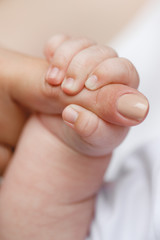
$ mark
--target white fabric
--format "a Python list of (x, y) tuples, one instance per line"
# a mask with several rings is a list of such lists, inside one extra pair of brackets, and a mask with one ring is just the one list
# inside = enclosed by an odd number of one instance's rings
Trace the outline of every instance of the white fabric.
[(160, 138), (140, 148), (126, 160), (125, 164), (114, 182), (104, 184), (104, 185), (97, 199), (96, 214), (91, 229), (91, 233), (88, 239), (97, 240), (159, 240), (160, 238), (160, 162)]
[(160, 121), (160, 70), (160, 1), (154, 0), (146, 1), (146, 6), (137, 17), (119, 37), (112, 45), (118, 51), (119, 55), (130, 59), (134, 64), (140, 73), (141, 83), (140, 90), (148, 97), (150, 104), (150, 111), (149, 115), (143, 124), (132, 129), (128, 137), (115, 153), (114, 157), (107, 180), (97, 197), (97, 202), (95, 212), (95, 217), (92, 224), (90, 235), (87, 240), (160, 240), (160, 136), (160, 129), (159, 125)]

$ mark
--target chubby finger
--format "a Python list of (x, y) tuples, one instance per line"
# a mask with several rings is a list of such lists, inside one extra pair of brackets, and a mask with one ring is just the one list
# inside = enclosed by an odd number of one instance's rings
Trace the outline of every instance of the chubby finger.
[[(77, 105), (71, 104), (65, 108), (62, 114), (62, 117), (65, 123), (70, 127), (68, 130), (70, 133), (68, 134), (73, 136), (72, 137), (69, 144), (72, 145), (72, 148), (77, 148), (76, 150), (84, 153), (90, 155), (97, 156), (101, 156), (109, 154), (113, 151), (113, 149), (119, 145), (125, 137), (128, 131), (128, 128), (119, 126), (112, 124), (106, 122), (101, 119), (94, 113), (82, 107)], [(81, 144), (74, 144), (78, 142), (79, 140)]]
[(47, 41), (47, 43), (45, 45), (44, 50), (44, 54), (46, 58), (49, 62), (52, 61), (53, 56), (56, 50), (62, 43), (68, 39), (69, 39), (69, 36), (64, 34), (57, 34), (53, 36)]
[(86, 88), (90, 90), (95, 90), (104, 86), (108, 84), (123, 84), (134, 88), (138, 88), (139, 82), (139, 76), (135, 68), (132, 63), (128, 60), (124, 58), (109, 58), (100, 63), (94, 70), (90, 75), (85, 83)]
[(96, 43), (86, 38), (77, 38), (79, 39), (73, 38), (69, 38), (61, 44), (60, 45), (55, 51), (53, 56), (50, 61), (51, 66), (50, 67), (46, 76), (46, 81), (50, 84), (54, 86), (55, 85), (59, 85), (64, 80), (66, 73), (68, 67), (72, 59), (77, 53), (86, 48)]
[(80, 92), (84, 86), (86, 79), (87, 81), (88, 76), (94, 69), (99, 63), (106, 59), (117, 56), (116, 52), (111, 48), (106, 46), (94, 45), (93, 45), (81, 51), (76, 55), (73, 58), (67, 70), (65, 78), (62, 83), (62, 88), (65, 93), (70, 95), (74, 95)]

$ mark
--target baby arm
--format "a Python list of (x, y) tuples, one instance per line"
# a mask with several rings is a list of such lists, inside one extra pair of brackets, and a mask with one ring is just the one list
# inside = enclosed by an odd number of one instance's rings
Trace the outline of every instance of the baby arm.
[[(144, 98), (138, 91), (130, 87), (132, 78), (128, 79), (128, 86), (122, 84), (120, 79), (115, 85), (107, 83), (107, 77), (103, 88), (92, 92), (84, 89), (76, 96), (67, 96), (61, 90), (60, 85), (56, 88), (44, 81), (44, 76), (47, 68), (47, 64), (44, 60), (35, 59), (25, 72), (25, 66), (23, 70), (24, 81), (19, 82), (22, 76), (21, 71), (17, 75), (17, 79), (12, 81), (15, 87), (9, 90), (13, 98), (20, 103), (33, 110), (39, 112), (38, 114), (30, 118), (24, 130), (20, 140), (12, 162), (4, 180), (1, 191), (0, 206), (1, 239), (6, 239), (39, 239), (74, 239), (84, 239), (88, 231), (90, 222), (93, 215), (93, 209), (95, 197), (102, 182), (104, 172), (109, 162), (113, 150), (122, 140), (125, 136), (128, 130), (128, 126), (140, 123), (146, 116), (148, 109), (148, 103), (141, 119), (126, 118), (118, 113), (116, 103), (120, 96), (131, 93)], [(66, 126), (59, 115), (63, 110), (62, 118), (67, 122)], [(13, 219), (15, 211), (19, 214)], [(68, 107), (64, 107), (69, 104), (75, 104)], [(33, 72), (27, 70), (32, 69), (34, 64)], [(39, 79), (43, 81), (39, 85)], [(17, 230), (17, 223), (20, 228)], [(103, 70), (99, 70), (102, 75)], [(136, 77), (134, 81), (138, 81)]]

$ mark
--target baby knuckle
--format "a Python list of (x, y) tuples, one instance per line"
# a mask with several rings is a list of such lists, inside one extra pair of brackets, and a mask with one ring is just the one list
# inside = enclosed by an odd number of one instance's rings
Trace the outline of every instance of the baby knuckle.
[(81, 54), (80, 54), (76, 56), (71, 63), (71, 68), (75, 70), (76, 71), (78, 71), (82, 69), (87, 66), (90, 62), (89, 59), (85, 56)]
[(80, 125), (79, 123), (79, 131), (84, 135), (82, 136), (89, 138), (87, 137), (91, 137), (94, 134), (98, 127), (98, 118), (95, 114), (94, 117), (92, 113), (90, 113), (86, 118), (85, 116), (85, 121), (83, 118), (83, 122), (82, 120)]
[(55, 35), (48, 40), (44, 48), (44, 52), (49, 54), (52, 55), (53, 55), (53, 54), (59, 45), (67, 39), (69, 38), (67, 35), (63, 34), (58, 34), (60, 35)]
[(125, 78), (129, 79), (133, 71), (133, 69), (131, 65), (128, 61), (128, 60), (124, 58), (120, 58), (121, 70), (122, 76), (123, 74)]
[(65, 65), (68, 61), (68, 57), (66, 51), (64, 50), (63, 52), (63, 48), (60, 52), (57, 52), (59, 53), (55, 55), (57, 55), (54, 60), (54, 63), (52, 64), (55, 64), (60, 67)]
[(116, 52), (113, 48), (103, 45), (96, 45), (97, 51), (102, 55), (104, 55), (108, 57), (117, 57), (118, 56)]
[(138, 73), (136, 69), (132, 63), (132, 61), (131, 63), (128, 59), (122, 58), (121, 59), (123, 66), (124, 75), (128, 78), (128, 81), (132, 81), (130, 80), (134, 81), (134, 82), (137, 86), (139, 83), (139, 77)]
[(53, 35), (48, 41), (49, 46), (50, 45), (54, 44), (52, 45), (56, 44), (56, 43), (61, 41), (69, 37), (68, 35), (64, 34), (55, 34), (57, 35)]
[(81, 44), (85, 46), (86, 45), (91, 45), (96, 44), (96, 42), (88, 38), (83, 37), (79, 38), (80, 45)]
[(118, 56), (118, 55), (116, 51), (112, 48), (111, 47), (107, 47), (108, 55), (113, 58), (119, 57)]

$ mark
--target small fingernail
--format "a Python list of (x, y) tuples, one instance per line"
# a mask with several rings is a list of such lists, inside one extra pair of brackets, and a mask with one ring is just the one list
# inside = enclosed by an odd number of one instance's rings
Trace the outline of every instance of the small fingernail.
[(118, 112), (124, 116), (125, 117), (130, 119), (139, 121), (143, 120), (147, 113), (149, 105), (147, 100), (144, 96), (135, 94), (127, 94), (120, 96), (120, 97), (117, 102), (117, 108)]
[(73, 87), (75, 80), (72, 78), (65, 78), (62, 84), (62, 88), (71, 89), (73, 89)]
[(60, 71), (59, 68), (55, 67), (50, 67), (48, 70), (48, 71), (46, 75), (46, 81), (50, 84), (56, 84), (60, 81), (57, 81), (60, 79), (57, 78)]
[(73, 108), (69, 106), (70, 107), (68, 107), (64, 110), (63, 117), (64, 121), (67, 123), (74, 125), (74, 123), (75, 123), (77, 119), (79, 114), (78, 113), (78, 112), (73, 109)]
[(86, 88), (87, 88), (91, 90), (95, 90), (97, 86), (97, 84), (96, 84), (98, 80), (97, 76), (95, 75), (93, 75), (89, 77), (85, 83)]

